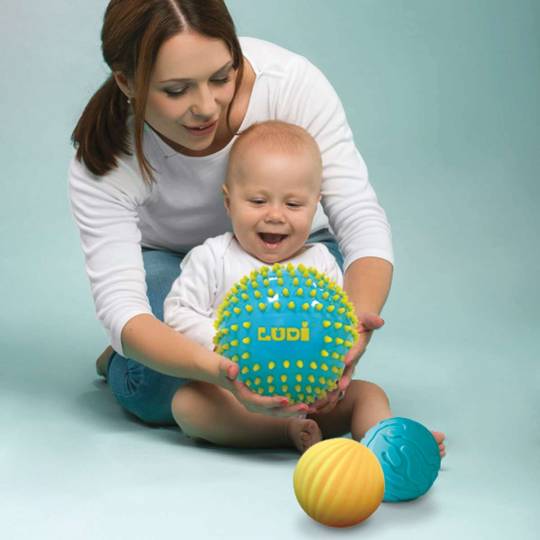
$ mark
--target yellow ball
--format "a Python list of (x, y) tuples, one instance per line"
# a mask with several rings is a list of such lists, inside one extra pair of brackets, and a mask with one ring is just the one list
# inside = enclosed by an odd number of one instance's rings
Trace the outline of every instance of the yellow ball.
[(323, 441), (312, 446), (301, 457), (296, 467), (294, 475), (294, 489), (297, 500), (305, 512), (315, 520), (325, 525), (335, 527), (345, 527), (357, 524), (369, 517), (380, 506), (384, 493), (384, 477), (382, 468), (374, 453), (364, 445), (350, 439), (335, 438)]

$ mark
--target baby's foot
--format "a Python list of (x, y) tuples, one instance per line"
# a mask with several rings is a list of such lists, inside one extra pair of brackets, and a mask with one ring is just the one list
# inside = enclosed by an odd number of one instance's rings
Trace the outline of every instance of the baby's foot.
[(438, 445), (441, 459), (446, 455), (446, 451), (444, 442), (445, 440), (445, 434), (442, 432), (433, 431), (431, 432), (435, 439)]
[(319, 427), (316, 421), (310, 419), (290, 418), (288, 425), (288, 434), (290, 439), (300, 453), (304, 453), (308, 448), (322, 440), (322, 435)]

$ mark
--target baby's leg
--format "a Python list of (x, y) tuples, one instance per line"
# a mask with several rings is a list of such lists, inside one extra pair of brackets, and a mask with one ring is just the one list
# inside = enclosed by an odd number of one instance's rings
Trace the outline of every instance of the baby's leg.
[[(382, 420), (393, 417), (388, 398), (383, 389), (373, 383), (360, 380), (352, 380), (344, 397), (330, 413), (310, 415), (307, 417), (314, 419), (320, 427), (324, 439), (340, 436), (350, 432), (355, 440), (360, 441), (369, 429)], [(441, 458), (446, 455), (445, 444), (445, 434), (437, 431), (431, 431), (438, 445)]]
[(250, 412), (227, 390), (212, 384), (195, 381), (180, 388), (173, 398), (171, 406), (174, 418), (185, 434), (195, 439), (202, 439), (218, 445), (250, 448), (295, 447), (302, 452), (310, 446), (321, 440), (321, 433), (315, 421), (296, 417), (290, 418), (276, 417)]
[(389, 401), (383, 389), (373, 383), (360, 380), (352, 380), (343, 399), (337, 403), (334, 409), (327, 413), (315, 414), (308, 415), (308, 418), (314, 419), (320, 427), (324, 439), (338, 437), (350, 432), (355, 440), (360, 441), (369, 428), (381, 421), (393, 416), (390, 408)]

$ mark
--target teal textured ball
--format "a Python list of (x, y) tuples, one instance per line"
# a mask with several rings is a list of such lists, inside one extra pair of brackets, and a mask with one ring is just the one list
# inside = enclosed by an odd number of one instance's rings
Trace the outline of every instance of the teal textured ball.
[(238, 378), (253, 391), (265, 396), (284, 395), (293, 403), (312, 403), (336, 388), (344, 369), (344, 357), (358, 338), (357, 319), (353, 307), (342, 288), (325, 275), (310, 267), (276, 264), (271, 267), (265, 265), (244, 277), (230, 289), (219, 309), (215, 325), (217, 330), (214, 340), (217, 352), (239, 364), (240, 371)]
[(408, 418), (394, 417), (380, 422), (368, 430), (361, 442), (371, 450), (378, 458), (383, 470), (385, 482), (384, 502), (394, 502), (415, 499), (426, 493), (430, 488), (438, 475), (441, 460), (438, 445), (430, 431), (421, 424)]

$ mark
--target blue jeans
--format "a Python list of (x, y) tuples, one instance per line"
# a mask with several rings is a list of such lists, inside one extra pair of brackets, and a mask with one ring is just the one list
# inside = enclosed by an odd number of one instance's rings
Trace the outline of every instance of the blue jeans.
[[(171, 410), (172, 397), (182, 385), (189, 383), (191, 379), (176, 378), (153, 370), (136, 361), (122, 356), (115, 352), (110, 358), (108, 368), (108, 383), (116, 399), (120, 405), (145, 423), (156, 425), (176, 425)], [(159, 320), (163, 321), (163, 303), (180, 271), (179, 265), (185, 255), (168, 251), (143, 248), (143, 258), (146, 275), (147, 293), (152, 312)], [(308, 241), (324, 243), (336, 259), (340, 267), (343, 268), (343, 258), (335, 240), (328, 230), (324, 229), (311, 235)]]

